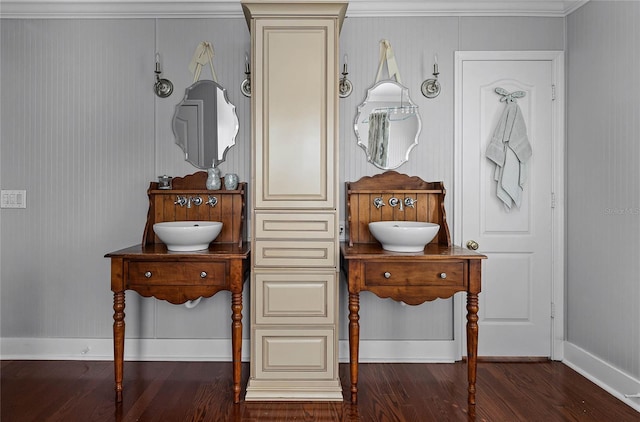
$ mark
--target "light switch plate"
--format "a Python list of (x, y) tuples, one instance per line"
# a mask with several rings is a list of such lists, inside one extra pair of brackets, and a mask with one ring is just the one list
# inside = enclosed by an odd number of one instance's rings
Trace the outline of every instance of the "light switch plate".
[(0, 208), (26, 208), (26, 190), (0, 190), (1, 201)]

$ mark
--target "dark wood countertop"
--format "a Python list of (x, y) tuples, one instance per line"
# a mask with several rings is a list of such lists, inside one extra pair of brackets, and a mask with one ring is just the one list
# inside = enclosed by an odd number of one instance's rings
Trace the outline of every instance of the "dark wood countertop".
[(120, 258), (155, 259), (159, 257), (166, 259), (170, 257), (176, 259), (201, 260), (208, 261), (214, 259), (245, 259), (249, 256), (250, 246), (247, 242), (240, 246), (236, 243), (217, 243), (213, 242), (207, 250), (188, 252), (180, 252), (168, 251), (165, 244), (161, 243), (157, 243), (144, 245), (140, 244), (129, 247), (106, 254), (105, 257), (109, 258), (122, 257)]
[(468, 249), (457, 246), (449, 246), (438, 244), (428, 244), (422, 252), (409, 253), (399, 252), (393, 252), (382, 249), (381, 245), (377, 243), (354, 243), (352, 247), (349, 247), (348, 242), (341, 242), (341, 251), (344, 259), (369, 259), (382, 258), (386, 260), (405, 260), (409, 259), (416, 260), (435, 260), (458, 259), (486, 259), (486, 256)]

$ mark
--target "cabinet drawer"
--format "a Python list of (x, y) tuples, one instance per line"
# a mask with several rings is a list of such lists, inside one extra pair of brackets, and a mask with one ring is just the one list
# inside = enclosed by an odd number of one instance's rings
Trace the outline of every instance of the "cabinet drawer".
[(285, 213), (281, 214), (271, 213), (256, 213), (256, 233), (255, 235), (256, 239), (334, 239), (336, 235), (335, 222), (335, 214), (321, 213), (301, 214), (303, 213), (291, 214)]
[(370, 286), (414, 286), (437, 285), (448, 286), (464, 284), (464, 274), (465, 264), (461, 262), (412, 262), (365, 262), (365, 285)]
[(256, 356), (263, 357), (256, 361), (256, 379), (279, 379), (283, 380), (290, 379), (334, 379), (334, 330), (328, 329), (307, 328), (309, 329), (256, 329), (255, 336)]
[(303, 323), (332, 324), (335, 319), (335, 308), (337, 285), (337, 272), (322, 272), (306, 273), (288, 272), (287, 273), (269, 274), (255, 273), (255, 284), (252, 290), (255, 295), (256, 323), (261, 324), (299, 324)]
[(336, 245), (334, 241), (281, 241), (255, 240), (255, 247), (255, 265), (266, 267), (335, 267), (337, 259), (336, 254)]
[(222, 286), (226, 284), (226, 263), (222, 262), (191, 262), (177, 261), (161, 262), (131, 261), (128, 265), (127, 275), (129, 284), (136, 285), (209, 285)]

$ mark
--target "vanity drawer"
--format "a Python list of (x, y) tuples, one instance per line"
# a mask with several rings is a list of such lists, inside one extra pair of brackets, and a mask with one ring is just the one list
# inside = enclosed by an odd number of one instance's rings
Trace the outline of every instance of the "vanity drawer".
[(258, 379), (287, 380), (310, 379), (318, 380), (335, 378), (334, 369), (335, 365), (334, 358), (334, 330), (329, 328), (315, 328), (309, 327), (305, 329), (283, 329), (271, 328), (255, 330), (255, 336), (256, 356), (263, 357), (256, 361), (256, 371), (254, 376)]
[(168, 261), (164, 262), (142, 261), (132, 261), (128, 263), (127, 276), (128, 283), (132, 285), (201, 285), (222, 286), (226, 285), (226, 263), (222, 262), (210, 262)]
[(334, 239), (336, 235), (335, 222), (335, 213), (310, 213), (306, 214), (300, 213), (293, 214), (283, 213), (267, 213), (261, 212), (255, 214), (256, 222), (255, 235), (256, 239)]
[(436, 285), (448, 286), (464, 284), (464, 276), (465, 264), (462, 262), (389, 262), (364, 262), (365, 281), (365, 285), (370, 286), (413, 286)]
[(280, 272), (276, 274), (257, 272), (254, 276), (255, 285), (251, 288), (255, 295), (256, 323), (261, 324), (332, 324), (335, 319), (335, 308), (337, 285), (337, 272)]

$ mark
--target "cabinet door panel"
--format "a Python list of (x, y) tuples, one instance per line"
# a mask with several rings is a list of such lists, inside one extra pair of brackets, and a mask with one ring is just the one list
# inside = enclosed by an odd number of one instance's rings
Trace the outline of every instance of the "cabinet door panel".
[(259, 20), (256, 24), (256, 59), (255, 82), (256, 126), (264, 129), (255, 133), (255, 162), (257, 179), (255, 208), (335, 208), (335, 157), (336, 103), (335, 99), (337, 67), (333, 48), (335, 41), (335, 22), (331, 20), (315, 20), (302, 23), (290, 20)]
[(311, 323), (320, 324), (332, 324), (335, 320), (335, 308), (337, 284), (337, 272), (290, 272), (274, 274), (270, 273), (255, 273), (255, 286), (252, 290), (256, 296), (256, 324), (307, 324)]
[(320, 329), (311, 327), (307, 329), (292, 330), (288, 329), (257, 329), (255, 333), (256, 341), (257, 355), (263, 358), (256, 363), (256, 379), (262, 379), (313, 379), (330, 379), (334, 377), (334, 355), (333, 351), (334, 343), (334, 331), (330, 329)]

